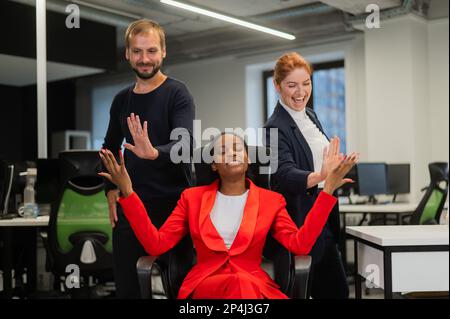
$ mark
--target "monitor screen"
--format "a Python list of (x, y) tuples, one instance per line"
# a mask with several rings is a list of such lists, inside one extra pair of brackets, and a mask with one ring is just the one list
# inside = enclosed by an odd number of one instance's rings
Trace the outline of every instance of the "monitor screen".
[(27, 171), (27, 168), (35, 168), (36, 166), (34, 162), (26, 161), (18, 161), (2, 160), (0, 163), (0, 182), (2, 185), (0, 188), (0, 212), (5, 214), (9, 213), (16, 212), (19, 206), (23, 201), (23, 191), (26, 185), (26, 176), (21, 176), (20, 173)]
[(356, 166), (355, 166), (351, 168), (351, 170), (346, 174), (345, 178), (349, 178), (353, 180), (355, 182), (353, 183), (347, 183), (342, 186), (337, 190), (338, 196), (351, 196), (352, 190), (355, 195), (358, 191), (358, 178), (356, 168)]
[(358, 186), (358, 190), (359, 195), (370, 196), (381, 194), (387, 194), (387, 184), (386, 163), (357, 163)]
[(387, 164), (387, 170), (388, 192), (390, 194), (410, 194), (410, 164)]

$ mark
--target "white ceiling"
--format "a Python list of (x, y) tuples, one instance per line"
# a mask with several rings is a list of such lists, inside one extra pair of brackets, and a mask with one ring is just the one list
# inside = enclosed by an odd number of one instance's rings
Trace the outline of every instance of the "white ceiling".
[[(403, 4), (404, 0), (220, 0), (179, 0), (192, 4), (233, 16), (246, 19), (257, 24), (294, 34), (298, 38), (294, 41), (281, 40), (273, 36), (250, 30), (163, 4), (158, 0), (46, 0), (48, 10), (59, 12), (65, 14), (65, 8), (71, 2), (79, 4), (81, 17), (117, 27), (117, 42), (118, 70), (130, 68), (123, 58), (123, 37), (126, 28), (130, 22), (140, 17), (153, 19), (162, 25), (166, 33), (169, 54), (165, 62), (166, 66), (173, 64), (189, 62), (194, 60), (228, 56), (246, 56), (319, 44), (325, 42), (347, 39), (360, 31), (352, 29), (346, 19), (349, 15), (360, 15), (365, 13), (366, 4), (377, 3), (381, 10), (396, 8)], [(5, 76), (8, 72), (0, 72), (0, 83), (33, 83), (35, 75), (34, 68), (30, 66), (31, 61), (13, 60), (0, 55), (0, 66), (15, 72), (10, 76)], [(83, 75), (101, 72), (97, 69), (65, 65), (57, 63), (49, 63), (49, 79), (57, 79), (68, 78), (75, 75)], [(429, 5), (429, 19), (444, 17), (448, 17), (449, 0), (411, 0), (415, 3), (423, 3)], [(9, 0), (35, 6), (35, 0)], [(19, 80), (19, 73), (26, 77)]]
[(230, 14), (239, 17), (247, 17), (290, 8), (317, 2), (316, 0), (286, 0), (284, 1), (276, 0), (205, 0), (191, 0), (188, 2), (207, 8)]
[[(21, 86), (31, 85), (36, 83), (36, 59), (19, 57), (10, 55), (0, 54), (0, 80), (0, 85)], [(90, 75), (104, 72), (104, 69), (99, 69), (66, 64), (53, 62), (47, 62), (47, 78), (48, 82)]]
[(364, 13), (367, 6), (371, 4), (375, 4), (379, 6), (381, 10), (397, 7), (402, 4), (403, 0), (356, 0), (358, 1), (352, 0), (322, 0), (321, 2), (325, 3), (331, 6), (349, 13), (356, 15)]

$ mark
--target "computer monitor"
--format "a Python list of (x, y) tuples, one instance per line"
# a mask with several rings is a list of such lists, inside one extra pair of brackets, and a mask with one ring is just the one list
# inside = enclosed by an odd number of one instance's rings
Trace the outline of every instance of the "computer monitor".
[(384, 194), (388, 194), (387, 179), (387, 174), (386, 163), (357, 163), (358, 187), (358, 191), (359, 195), (369, 196), (369, 202), (376, 202), (374, 195)]
[(37, 172), (36, 187), (36, 202), (39, 204), (50, 204), (56, 202), (60, 187), (58, 159), (37, 159)]
[(0, 163), (0, 216), (9, 213), (9, 200), (11, 192), (12, 187), (14, 167), (8, 164), (6, 161), (2, 160)]
[(352, 193), (352, 191), (354, 195), (358, 193), (358, 178), (357, 173), (356, 166), (353, 166), (350, 170), (345, 177), (345, 178), (349, 178), (353, 180), (355, 182), (353, 183), (347, 183), (340, 187), (337, 191), (338, 196), (345, 196), (349, 197)]
[(410, 194), (410, 164), (406, 163), (404, 164), (388, 164), (387, 167), (388, 194), (394, 195), (394, 201), (397, 194)]
[(2, 160), (0, 163), (0, 169), (1, 173), (0, 180), (1, 185), (0, 208), (0, 215), (6, 215), (12, 213), (17, 213), (19, 206), (23, 201), (23, 191), (26, 185), (26, 175), (21, 176), (20, 173), (26, 172), (28, 168), (35, 168), (36, 166), (34, 162), (26, 161), (16, 161)]

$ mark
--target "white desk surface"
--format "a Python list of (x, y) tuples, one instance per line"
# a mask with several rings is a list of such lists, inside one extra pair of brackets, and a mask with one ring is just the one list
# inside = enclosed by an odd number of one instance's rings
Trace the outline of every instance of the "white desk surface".
[(49, 216), (40, 216), (35, 219), (33, 218), (25, 218), (19, 217), (11, 219), (6, 219), (0, 220), (0, 227), (31, 227), (48, 226), (49, 222)]
[(412, 203), (392, 203), (388, 204), (366, 204), (362, 205), (358, 204), (339, 204), (339, 212), (352, 213), (377, 213), (382, 214), (391, 213), (409, 213), (414, 212), (418, 204)]
[(350, 226), (346, 227), (346, 233), (373, 243), (382, 246), (413, 246), (436, 245), (449, 245), (449, 225), (404, 225), (402, 226)]

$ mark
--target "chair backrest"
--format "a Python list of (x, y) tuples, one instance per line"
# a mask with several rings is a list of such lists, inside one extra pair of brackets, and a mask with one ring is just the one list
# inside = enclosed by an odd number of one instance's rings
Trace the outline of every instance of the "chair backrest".
[(440, 216), (442, 212), (448, 192), (448, 163), (442, 162), (429, 163), (430, 183), (423, 197), (422, 198), (411, 219), (410, 223), (418, 225), (420, 224), (439, 223)]
[(97, 151), (66, 151), (59, 154), (59, 162), (60, 190), (56, 202), (52, 204), (49, 227), (49, 245), (54, 260), (53, 270), (59, 272), (63, 271), (67, 264), (73, 263), (79, 265), (81, 270), (94, 272), (112, 268), (112, 230), (109, 220), (108, 204), (104, 192), (103, 179), (96, 174), (102, 169), (100, 159)]

